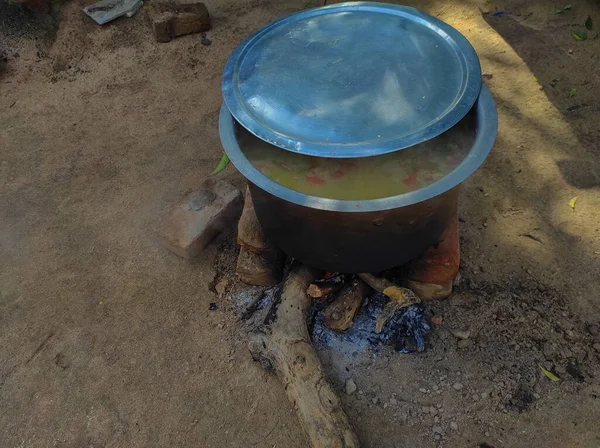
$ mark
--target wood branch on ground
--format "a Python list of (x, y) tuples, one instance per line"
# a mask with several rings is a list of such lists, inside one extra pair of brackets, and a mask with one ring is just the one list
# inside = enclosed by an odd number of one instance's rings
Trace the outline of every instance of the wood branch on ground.
[(336, 291), (340, 289), (345, 284), (347, 277), (345, 274), (336, 273), (336, 274), (330, 276), (325, 278), (314, 280), (309, 286), (307, 290), (308, 295), (313, 298), (323, 298)]
[(291, 268), (283, 286), (279, 303), (274, 303), (264, 328), (251, 334), (250, 350), (254, 359), (260, 362), (263, 367), (273, 370), (285, 386), (286, 392), (297, 411), (300, 422), (308, 437), (310, 446), (314, 448), (343, 448), (358, 447), (359, 443), (355, 432), (341, 406), (341, 402), (327, 379), (310, 339), (306, 323), (307, 315), (311, 302), (306, 293), (307, 287), (316, 276), (316, 271), (304, 266), (295, 265)]
[(352, 327), (354, 318), (364, 299), (367, 288), (366, 284), (359, 280), (354, 280), (349, 284), (345, 285), (340, 291), (336, 298), (329, 304), (326, 307), (323, 312), (323, 324), (334, 331), (343, 332)]

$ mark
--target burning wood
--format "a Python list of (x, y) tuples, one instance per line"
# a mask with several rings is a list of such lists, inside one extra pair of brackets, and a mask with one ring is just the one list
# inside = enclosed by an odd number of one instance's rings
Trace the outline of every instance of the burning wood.
[(364, 299), (367, 288), (363, 281), (355, 280), (350, 284), (346, 284), (341, 290), (335, 300), (328, 305), (323, 312), (324, 318), (324, 324), (329, 328), (335, 331), (343, 332), (352, 327), (354, 318)]
[(334, 273), (334, 274), (327, 276), (324, 278), (316, 280), (310, 284), (307, 290), (308, 295), (313, 298), (323, 298), (336, 291), (343, 287), (346, 282), (347, 278), (346, 274)]

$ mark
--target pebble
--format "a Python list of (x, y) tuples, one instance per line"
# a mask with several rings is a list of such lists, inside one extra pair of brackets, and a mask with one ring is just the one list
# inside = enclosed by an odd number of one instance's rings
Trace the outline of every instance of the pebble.
[(593, 346), (592, 346), (595, 351), (600, 352), (600, 343), (594, 343)]
[(429, 414), (433, 416), (434, 416), (438, 413), (438, 409), (432, 406), (429, 409)]
[(423, 388), (421, 388), (418, 390), (422, 393), (427, 393), (427, 389)]
[(473, 401), (478, 401), (479, 399), (479, 395), (475, 394), (472, 396)]
[(452, 385), (452, 388), (458, 391), (462, 389), (464, 387), (463, 384), (457, 382)]
[(452, 421), (449, 425), (452, 430), (456, 431), (458, 430), (458, 426), (456, 422)]
[(215, 289), (219, 296), (221, 296), (225, 293), (227, 288), (229, 284), (229, 280), (225, 279), (223, 279), (215, 285)]
[(488, 397), (488, 393), (486, 392), (482, 392), (480, 395), (482, 399), (487, 399)]
[(541, 397), (538, 393), (534, 393), (533, 396), (534, 398), (539, 400)]
[(357, 391), (357, 387), (355, 383), (352, 378), (351, 378), (347, 380), (345, 384), (345, 388), (346, 394), (350, 395)]
[(457, 348), (461, 349), (465, 349), (469, 347), (471, 345), (471, 341), (467, 339), (460, 339), (457, 343)]
[(450, 330), (453, 335), (454, 336), (458, 339), (465, 340), (469, 338), (471, 334), (470, 330), (466, 329), (468, 330)]
[(377, 405), (378, 401), (379, 401), (378, 397), (374, 397), (372, 400), (372, 403), (375, 405)]
[(389, 404), (393, 406), (397, 405), (398, 403), (398, 401), (394, 398), (390, 398), (389, 400)]
[(432, 429), (433, 432), (440, 435), (444, 432), (442, 427), (438, 426), (434, 426)]
[(600, 327), (597, 325), (591, 324), (593, 325), (589, 325), (588, 330), (588, 331), (592, 336), (596, 336), (600, 334)]

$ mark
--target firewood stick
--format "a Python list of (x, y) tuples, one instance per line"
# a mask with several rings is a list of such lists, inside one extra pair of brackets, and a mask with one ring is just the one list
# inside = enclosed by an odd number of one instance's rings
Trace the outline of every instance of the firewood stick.
[(397, 285), (382, 277), (376, 277), (368, 273), (361, 273), (357, 276), (375, 290), (382, 293), (402, 305), (407, 305), (413, 303), (420, 303), (421, 299), (411, 290)]
[(308, 286), (316, 276), (316, 271), (304, 266), (292, 268), (285, 282), (281, 296), (281, 301), (277, 307), (275, 316), (267, 332), (253, 332), (249, 346), (252, 356), (265, 367), (273, 369), (285, 387), (288, 397), (296, 408), (301, 425), (307, 434), (310, 446), (314, 448), (350, 448), (359, 447), (358, 439), (341, 406), (340, 400), (334, 392), (323, 371), (314, 348), (311, 343), (306, 323), (308, 309), (311, 301), (306, 292)]

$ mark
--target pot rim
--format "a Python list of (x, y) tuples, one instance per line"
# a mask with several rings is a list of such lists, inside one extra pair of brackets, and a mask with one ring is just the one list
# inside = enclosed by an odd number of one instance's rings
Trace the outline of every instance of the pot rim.
[(340, 200), (309, 195), (293, 190), (274, 181), (258, 170), (245, 156), (237, 140), (235, 128), (236, 122), (225, 103), (222, 104), (219, 119), (219, 132), (222, 145), (229, 158), (236, 168), (251, 182), (260, 188), (275, 196), (290, 202), (315, 209), (338, 212), (368, 212), (381, 211), (408, 206), (433, 198), (457, 186), (465, 180), (479, 168), (491, 150), (495, 141), (498, 128), (498, 120), (496, 108), (492, 95), (486, 86), (482, 85), (480, 95), (475, 104), (477, 117), (476, 124), (476, 137), (470, 151), (459, 165), (447, 175), (439, 180), (420, 189), (399, 195), (382, 198), (365, 200)]

